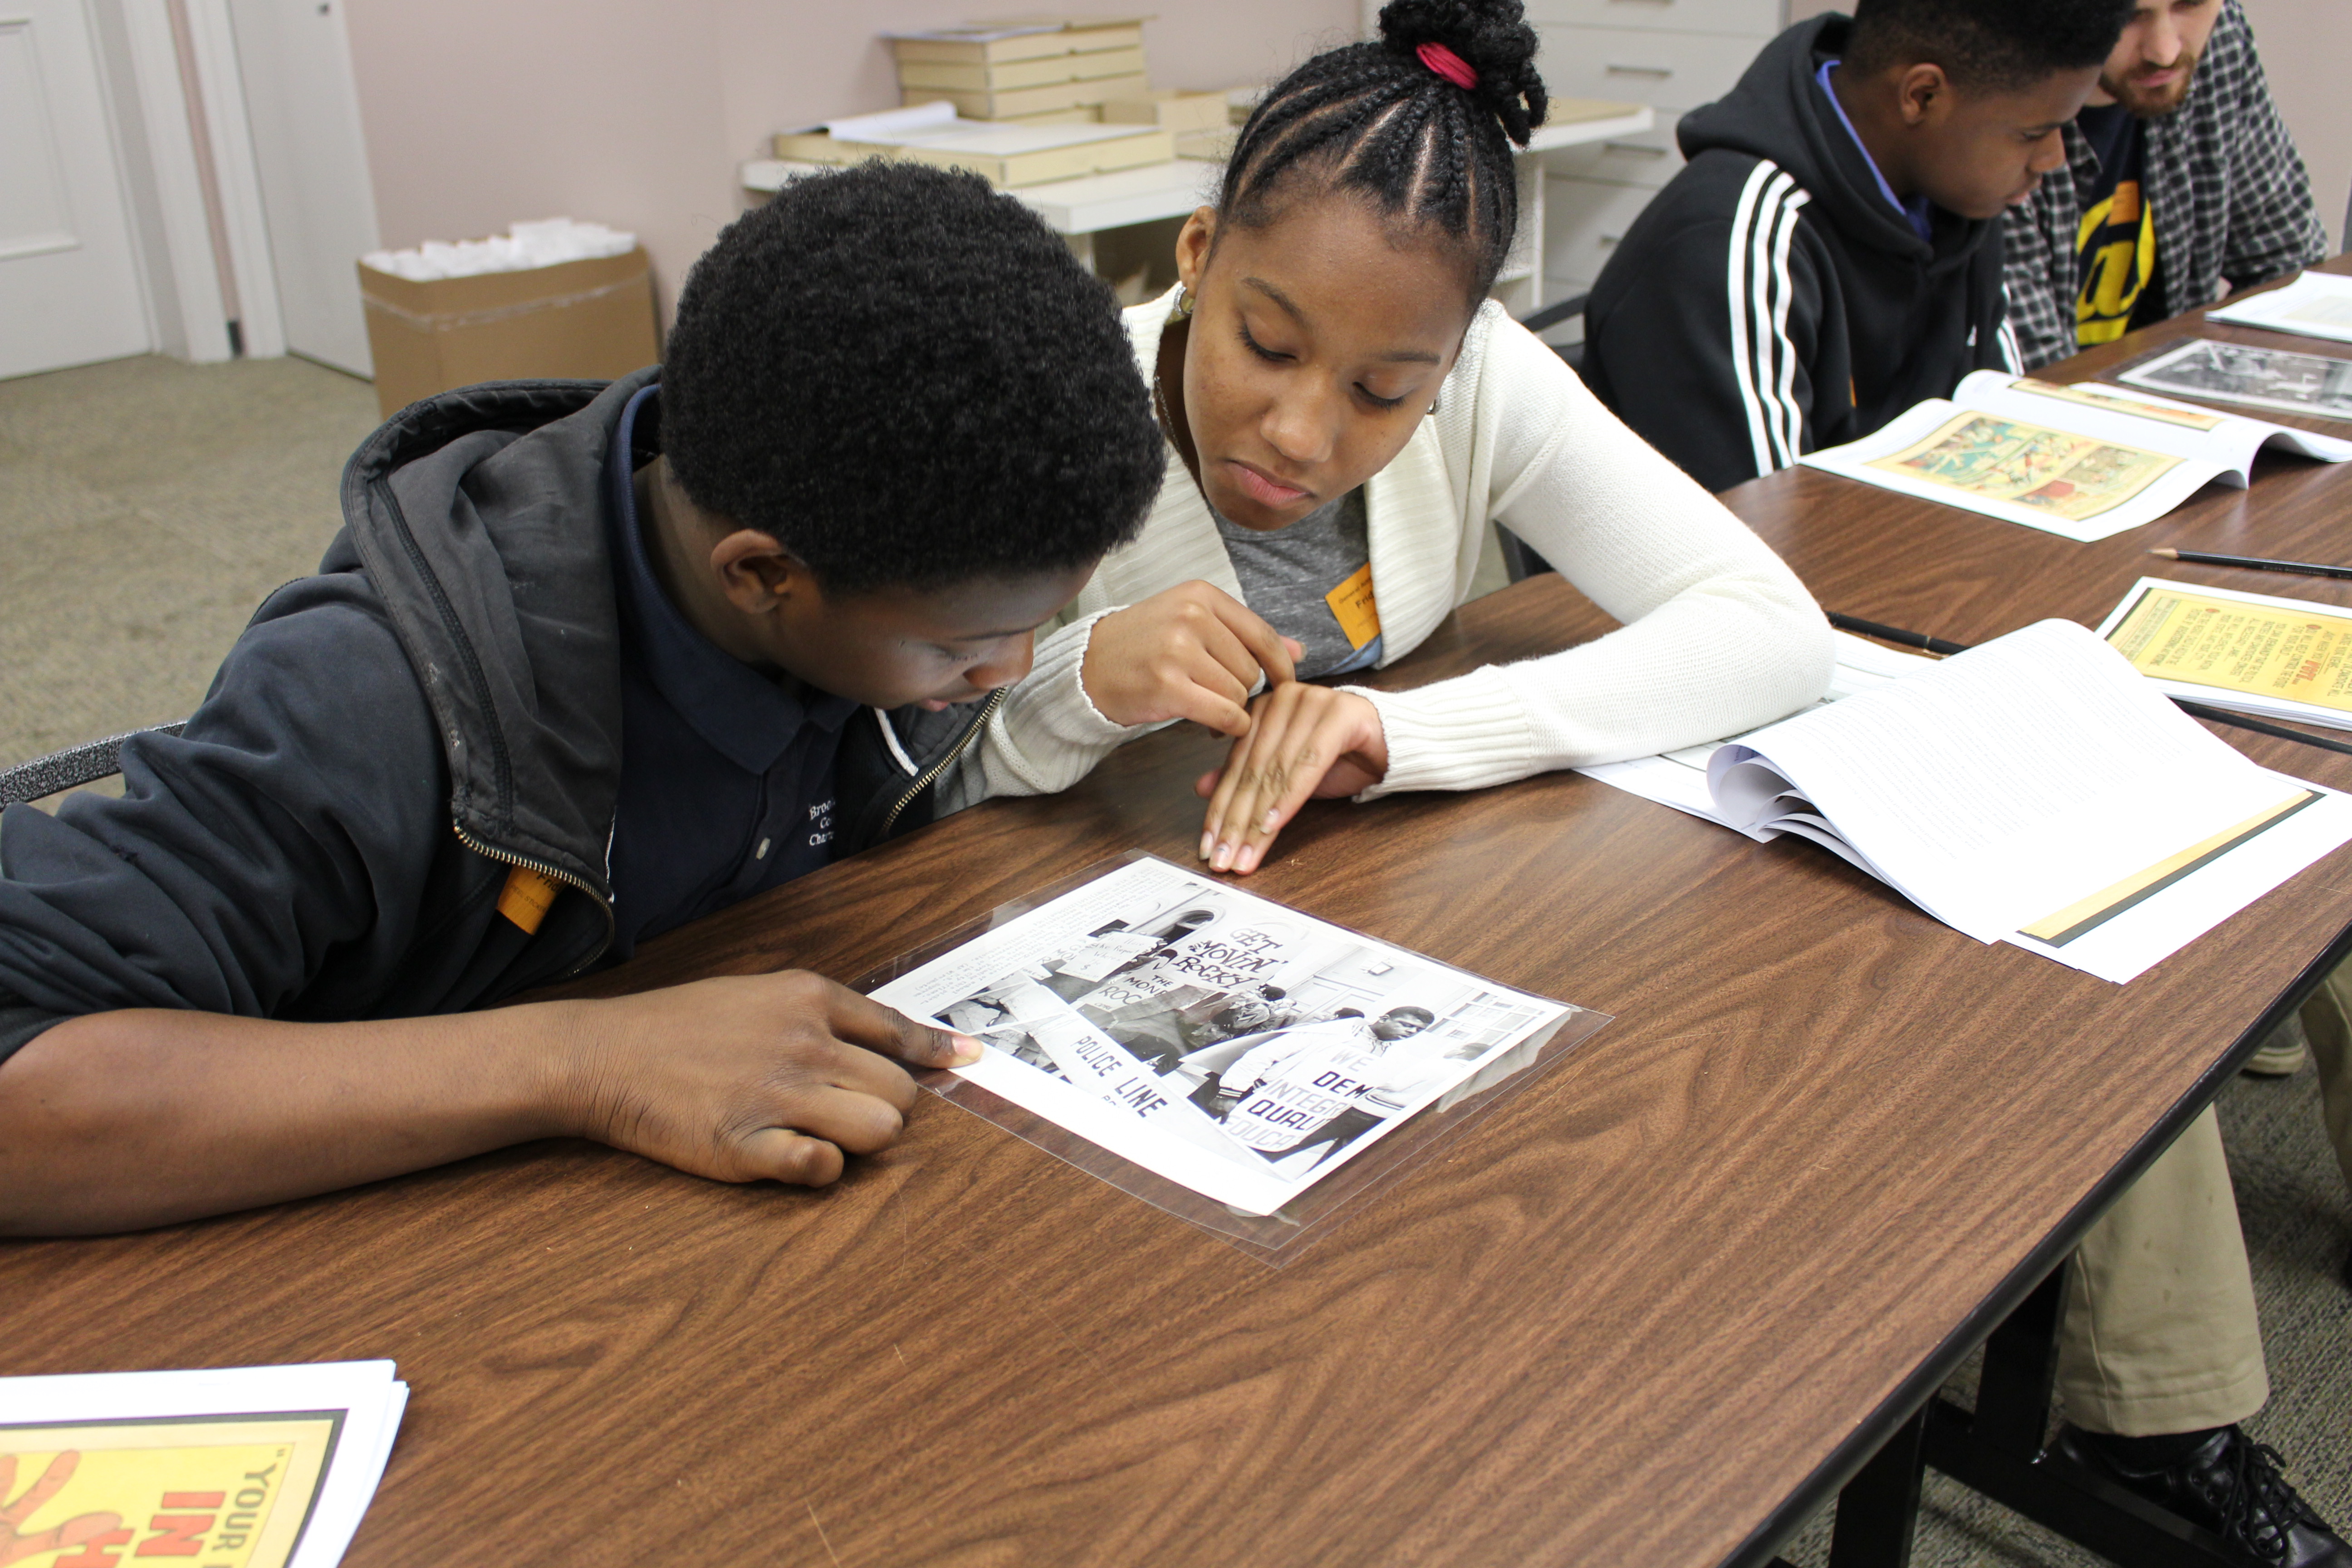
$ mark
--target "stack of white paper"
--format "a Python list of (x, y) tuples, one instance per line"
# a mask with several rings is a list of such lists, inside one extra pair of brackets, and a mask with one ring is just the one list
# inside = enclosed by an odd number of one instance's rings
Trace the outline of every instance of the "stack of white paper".
[(197, 1563), (232, 1563), (239, 1568), (333, 1568), (348, 1548), (383, 1472), (408, 1396), (389, 1360), (217, 1370), (0, 1378), (0, 1563), (62, 1552), (68, 1562), (183, 1558)]
[(1903, 892), (1928, 913), (1982, 942), (2009, 942), (2108, 979), (2126, 982), (2352, 837), (2352, 800), (2259, 767), (2189, 718), (2113, 649), (2075, 624), (2050, 620), (1996, 639), (1915, 675), (1771, 726), (1715, 752), (1708, 768), (1717, 816), (1759, 840), (1790, 832), (1814, 840)]
[[(2075, 624), (2048, 620), (1937, 663), (1843, 639), (1830, 696), (1801, 714), (1726, 742), (1580, 772), (1766, 841), (1785, 833), (1809, 838), (1901, 891), (1928, 913), (1982, 942), (2006, 942), (2114, 982), (2128, 981), (2352, 837), (2352, 798), (2261, 768), (2191, 720), (2112, 648)], [(1694, 763), (1705, 756), (1704, 787), (1693, 784)]]

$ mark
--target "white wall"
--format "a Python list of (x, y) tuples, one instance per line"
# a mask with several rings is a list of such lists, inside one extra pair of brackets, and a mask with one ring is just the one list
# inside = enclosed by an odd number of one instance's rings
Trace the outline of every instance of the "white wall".
[[(991, 9), (980, 0), (888, 0), (852, 6), (808, 0), (348, 0), (346, 9), (383, 242), (390, 247), (493, 233), (515, 219), (565, 215), (637, 231), (652, 256), (665, 321), (688, 265), (743, 205), (734, 170), (782, 127), (898, 102), (890, 54), (878, 31), (960, 21)], [(1160, 86), (1220, 87), (1265, 79), (1317, 48), (1352, 36), (1352, 0), (1184, 0), (1146, 27), (1148, 67)]]
[(2241, 0), (2254, 31), (2273, 95), (2309, 167), (2318, 207), (2337, 251), (2346, 247), (2343, 224), (2348, 197), (2352, 197), (2352, 93), (2346, 92), (2344, 68), (2352, 59), (2352, 5), (2346, 0)]

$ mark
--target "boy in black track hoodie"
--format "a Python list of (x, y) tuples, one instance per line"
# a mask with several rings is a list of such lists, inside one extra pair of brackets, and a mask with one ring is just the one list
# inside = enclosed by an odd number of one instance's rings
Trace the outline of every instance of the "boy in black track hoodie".
[(1801, 23), (1767, 46), (1729, 97), (1683, 117), (1677, 138), (1689, 163), (1638, 217), (1595, 283), (1586, 314), (1585, 381), (1621, 418), (1713, 491), (1791, 464), (1803, 453), (1862, 437), (1923, 399), (1946, 395), (1974, 368), (2019, 368), (2004, 327), (2000, 215), (2064, 162), (2060, 130), (2084, 104), (2130, 9), (2129, 0), (1862, 0), (1853, 19), (1832, 13)]
[[(2131, 10), (2131, 0), (1862, 0), (1853, 20), (1832, 14), (1800, 24), (1769, 45), (1729, 97), (1683, 119), (1678, 138), (1690, 161), (1637, 220), (1595, 284), (1588, 309), (1584, 378), (1619, 416), (1712, 490), (1790, 465), (1801, 453), (1862, 437), (1922, 399), (1948, 395), (1971, 369), (2020, 367), (2003, 319), (2001, 216), (2064, 161), (2060, 132), (2084, 102)], [(2280, 1568), (2352, 1568), (2352, 1552), (2279, 1476), (2277, 1457), (2236, 1425), (2263, 1405), (2269, 1392), (2259, 1324), (2216, 1118), (2209, 1109), (2085, 1234), (2072, 1262), (2054, 1380), (2068, 1419), (2053, 1447), (2068, 1460), (2149, 1498)]]
[(960, 802), (959, 761), (1031, 663), (1033, 631), (1076, 595), (1103, 552), (1134, 535), (1158, 489), (1161, 442), (1112, 296), (1034, 215), (968, 174), (884, 163), (802, 181), (730, 226), (688, 278), (665, 363), (613, 383), (534, 381), (467, 387), (405, 408), (359, 448), (342, 479), (343, 527), (317, 574), (274, 593), (238, 640), (184, 732), (125, 742), (122, 799), (73, 795), (53, 817), (22, 804), (0, 812), (0, 1235), (127, 1229), (325, 1191), (543, 1136), (588, 1136), (712, 1178), (823, 1184), (897, 1136), (916, 1089), (902, 1068), (970, 1060), (978, 1048), (806, 972), (726, 978), (607, 1001), (494, 1005), (915, 826)]

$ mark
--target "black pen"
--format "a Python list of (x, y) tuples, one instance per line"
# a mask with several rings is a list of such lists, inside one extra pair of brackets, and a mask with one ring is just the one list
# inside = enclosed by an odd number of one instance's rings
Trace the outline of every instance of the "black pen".
[(2352, 566), (2335, 565), (2186, 551), (2168, 547), (2149, 549), (2147, 554), (2187, 563), (2352, 580)]
[[(2170, 699), (2183, 711), (2194, 717), (2352, 756), (2352, 745), (2279, 725), (2244, 714), (2173, 695)], [(1951, 655), (1968, 651), (1970, 645), (1960, 644), (1838, 613), (1827, 611), (1827, 620), (1836, 628), (1941, 655)]]

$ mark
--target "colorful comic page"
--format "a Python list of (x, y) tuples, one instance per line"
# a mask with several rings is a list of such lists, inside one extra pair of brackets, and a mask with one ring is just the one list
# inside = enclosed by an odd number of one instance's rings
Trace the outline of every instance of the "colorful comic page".
[(2073, 521), (2095, 517), (2128, 501), (2180, 462), (2175, 457), (1984, 415), (1963, 412), (1911, 447), (1866, 465), (1987, 500), (2031, 507)]

